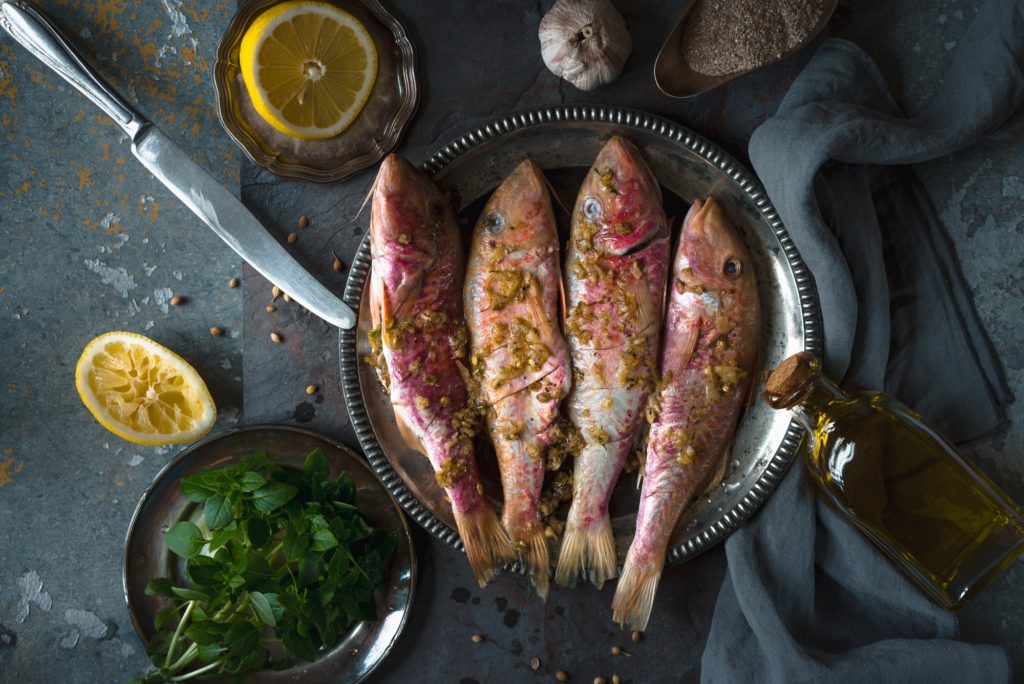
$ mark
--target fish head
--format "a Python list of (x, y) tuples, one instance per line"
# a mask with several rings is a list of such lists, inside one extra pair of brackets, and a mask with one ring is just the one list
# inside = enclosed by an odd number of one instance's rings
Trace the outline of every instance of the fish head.
[(446, 247), (446, 222), (453, 218), (452, 209), (435, 185), (425, 173), (397, 154), (389, 154), (383, 161), (372, 189), (373, 196), (370, 226), (371, 239), (375, 257), (387, 254), (399, 255), (412, 259), (418, 257), (430, 260)]
[(695, 200), (685, 218), (679, 241), (675, 263), (675, 277), (686, 287), (699, 287), (710, 290), (733, 290), (755, 277), (748, 251), (742, 239), (726, 218), (719, 204), (712, 197), (704, 201)]
[(548, 186), (541, 169), (531, 160), (525, 160), (504, 180), (491, 196), (480, 217), (477, 231), (488, 250), (502, 249), (503, 254), (531, 250), (548, 245), (555, 236), (550, 229), (553, 222), (548, 194)]
[(667, 234), (667, 224), (661, 202), (661, 190), (649, 167), (634, 145), (620, 136), (613, 136), (603, 147), (583, 182), (574, 211), (578, 220), (591, 224), (593, 232), (591, 242), (597, 250), (609, 254), (626, 254), (654, 239)]

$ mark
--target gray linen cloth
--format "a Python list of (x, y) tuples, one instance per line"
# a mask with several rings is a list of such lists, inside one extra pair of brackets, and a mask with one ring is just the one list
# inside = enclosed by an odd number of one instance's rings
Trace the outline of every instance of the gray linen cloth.
[[(904, 118), (872, 60), (856, 45), (837, 39), (826, 40), (793, 84), (777, 113), (755, 132), (748, 147), (752, 163), (815, 278), (821, 301), (828, 375), (850, 387), (883, 389), (919, 411), (957, 441), (990, 432), (1004, 420), (1003, 405), (1012, 399), (974, 311), (956, 259), (928, 196), (906, 165), (949, 154), (996, 130), (1018, 107), (1024, 94), (1024, 2), (991, 0), (982, 6), (953, 57), (942, 86), (920, 114)], [(1009, 662), (1002, 648), (957, 642), (955, 617), (930, 602), (845, 519), (815, 494), (802, 462), (798, 461), (763, 509), (726, 541), (728, 572), (719, 595), (702, 664), (703, 682), (993, 682), (1009, 680)]]

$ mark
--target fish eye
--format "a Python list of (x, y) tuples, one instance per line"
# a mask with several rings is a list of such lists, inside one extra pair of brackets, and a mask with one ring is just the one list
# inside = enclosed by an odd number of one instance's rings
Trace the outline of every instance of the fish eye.
[(583, 212), (585, 217), (589, 219), (595, 219), (599, 217), (601, 212), (601, 207), (599, 202), (593, 197), (588, 197), (584, 200), (583, 207)]
[(506, 226), (506, 220), (504, 216), (496, 212), (491, 212), (486, 215), (484, 220), (486, 229), (493, 234), (497, 234), (503, 231)]
[(742, 263), (737, 257), (729, 257), (725, 262), (723, 268), (723, 273), (731, 279), (736, 279), (742, 274), (743, 268)]
[(435, 218), (441, 218), (444, 212), (444, 209), (440, 202), (436, 202), (431, 205), (430, 209), (431, 215)]

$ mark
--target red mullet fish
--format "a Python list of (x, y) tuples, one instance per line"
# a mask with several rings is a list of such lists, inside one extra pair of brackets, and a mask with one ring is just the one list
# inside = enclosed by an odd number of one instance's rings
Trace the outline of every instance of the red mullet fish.
[(558, 405), (570, 389), (571, 373), (568, 352), (560, 330), (561, 272), (557, 229), (544, 174), (531, 160), (523, 161), (491, 196), (474, 230), (464, 293), (466, 319), (470, 335), (473, 375), (479, 379), (487, 426), (500, 467), (504, 499), (502, 521), (539, 595), (547, 596), (550, 570), (548, 546), (538, 506), (543, 484), (546, 452), (560, 437)]
[(567, 403), (569, 416), (585, 443), (575, 458), (573, 496), (556, 574), (558, 584), (575, 584), (580, 572), (598, 587), (617, 574), (616, 548), (608, 508), (614, 486), (641, 427), (648, 394), (653, 386), (669, 258), (669, 233), (657, 181), (635, 146), (617, 135), (605, 144), (584, 180), (574, 207), (566, 264), (568, 310), (565, 331), (571, 354), (575, 383)]
[(641, 631), (646, 629), (673, 528), (686, 505), (720, 478), (741, 410), (746, 402), (759, 351), (760, 313), (756, 278), (747, 249), (713, 198), (703, 202), (696, 200), (685, 219), (674, 263), (660, 364), (661, 381), (648, 406), (652, 417), (644, 468), (644, 477), (635, 533), (613, 601), (613, 620)]
[(466, 332), (462, 305), (463, 251), (454, 213), (430, 178), (394, 153), (384, 160), (374, 185), (370, 225), (371, 269), (369, 299), (372, 323), (370, 359), (388, 391), (399, 430), (407, 443), (428, 457), (434, 469), (436, 482), (446, 491), (466, 554), (481, 587), (515, 554), (480, 482), (472, 442), (476, 417), (467, 389)]

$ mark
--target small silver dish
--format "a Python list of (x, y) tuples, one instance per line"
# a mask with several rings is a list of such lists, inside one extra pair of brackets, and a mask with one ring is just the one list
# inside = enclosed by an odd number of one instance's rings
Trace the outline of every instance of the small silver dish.
[(276, 462), (301, 468), (307, 455), (315, 448), (321, 448), (327, 457), (332, 477), (346, 471), (357, 487), (359, 506), (370, 515), (379, 529), (396, 533), (399, 541), (384, 584), (377, 592), (377, 621), (357, 622), (335, 647), (323, 650), (313, 663), (302, 662), (287, 670), (257, 672), (246, 679), (249, 684), (300, 681), (314, 684), (332, 682), (359, 682), (369, 675), (393, 648), (408, 619), (415, 589), (416, 560), (407, 522), (398, 505), (360, 456), (347, 447), (311, 431), (296, 427), (264, 425), (231, 429), (204, 439), (186, 448), (156, 476), (144, 493), (133, 514), (126, 536), (122, 578), (125, 597), (134, 628), (145, 645), (154, 633), (154, 619), (157, 612), (166, 606), (167, 598), (146, 595), (144, 589), (151, 579), (172, 575), (174, 558), (165, 545), (163, 532), (177, 522), (190, 516), (196, 505), (185, 498), (180, 489), (181, 480), (188, 475), (228, 465), (254, 453), (265, 452)]
[(803, 41), (773, 60), (754, 68), (730, 74), (715, 76), (704, 74), (692, 69), (683, 57), (682, 42), (690, 15), (700, 0), (692, 0), (685, 9), (663, 45), (655, 62), (654, 71), (655, 82), (662, 92), (672, 97), (683, 98), (697, 95), (722, 85), (730, 81), (781, 61), (798, 52), (815, 39), (827, 25), (838, 4), (838, 0), (822, 0), (822, 12), (818, 21)]
[(417, 84), (415, 48), (404, 26), (379, 0), (326, 0), (355, 16), (367, 29), (378, 48), (378, 70), (376, 82), (363, 109), (349, 127), (336, 136), (321, 140), (300, 140), (277, 131), (258, 114), (247, 92), (241, 72), (239, 53), (244, 34), (255, 18), (283, 0), (254, 0), (242, 4), (224, 35), (218, 49), (214, 73), (219, 118), (224, 128), (252, 161), (277, 175), (319, 182), (332, 182), (346, 178), (379, 161), (396, 146), (418, 106), (419, 89)]

